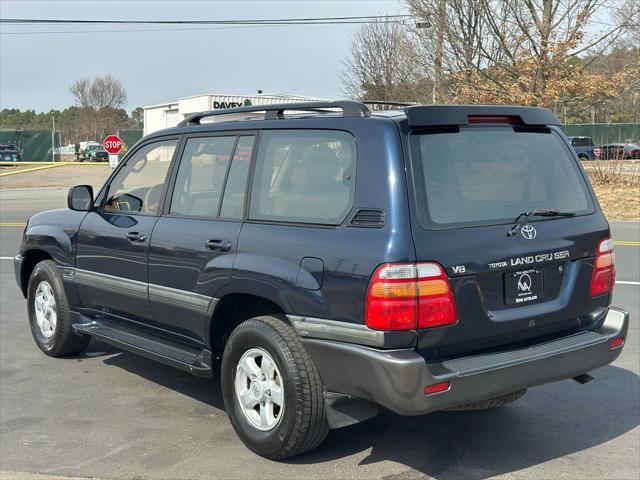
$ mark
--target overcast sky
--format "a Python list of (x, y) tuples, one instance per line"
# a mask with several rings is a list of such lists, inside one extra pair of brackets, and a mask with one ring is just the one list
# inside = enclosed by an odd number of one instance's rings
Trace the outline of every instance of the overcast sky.
[[(290, 93), (326, 98), (341, 98), (340, 77), (341, 62), (347, 53), (350, 38), (357, 25), (326, 25), (247, 27), (212, 27), (80, 25), (2, 25), (0, 33), (0, 107), (38, 110), (62, 109), (74, 103), (67, 87), (78, 78), (109, 74), (121, 80), (129, 96), (127, 111), (139, 106), (171, 101), (181, 97), (206, 93), (251, 94), (261, 89), (266, 93)], [(65, 1), (0, 0), (0, 18), (122, 19), (135, 20), (148, 19), (193, 20), (258, 19), (296, 17), (345, 16), (406, 13), (401, 0), (242, 1), (95, 1), (87, 0)], [(9, 34), (13, 32), (49, 32), (54, 31), (90, 33), (49, 33)], [(138, 30), (142, 29), (163, 30), (146, 32), (134, 31), (105, 32), (105, 30)], [(199, 28), (191, 31), (168, 31), (173, 28)]]

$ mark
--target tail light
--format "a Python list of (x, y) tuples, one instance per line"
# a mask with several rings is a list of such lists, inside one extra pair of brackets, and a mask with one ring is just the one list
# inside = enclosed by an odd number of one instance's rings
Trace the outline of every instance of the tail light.
[(594, 153), (596, 157), (600, 157), (601, 151), (601, 149), (599, 148), (594, 148)]
[(368, 288), (365, 310), (366, 325), (375, 330), (408, 330), (456, 324), (457, 320), (457, 310), (451, 286), (444, 270), (438, 263), (384, 264), (377, 268), (373, 275)]
[(609, 238), (600, 242), (596, 253), (596, 258), (593, 270), (589, 294), (593, 297), (609, 293), (612, 291), (615, 280), (615, 253), (613, 249), (613, 240)]

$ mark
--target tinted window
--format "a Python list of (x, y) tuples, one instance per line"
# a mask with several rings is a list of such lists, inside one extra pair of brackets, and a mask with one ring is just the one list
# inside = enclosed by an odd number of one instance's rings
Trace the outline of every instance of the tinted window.
[(591, 139), (587, 137), (573, 137), (571, 143), (574, 146), (580, 147), (589, 146), (593, 146), (593, 143)]
[(239, 219), (243, 217), (245, 194), (250, 161), (254, 142), (254, 136), (243, 136), (239, 138), (224, 190), (223, 200), (220, 215), (223, 218), (234, 218)]
[(168, 169), (178, 141), (173, 140), (156, 143), (143, 147), (130, 157), (122, 168), (111, 182), (104, 209), (108, 212), (134, 212), (154, 215), (158, 213), (161, 198)]
[(213, 137), (191, 138), (187, 140), (178, 171), (171, 203), (170, 213), (183, 215), (207, 217), (217, 217), (222, 190), (231, 154), (236, 140), (236, 136), (227, 136), (223, 137)]
[(586, 213), (592, 209), (584, 181), (570, 153), (566, 150), (559, 135), (553, 132), (516, 131), (509, 127), (472, 127), (460, 129), (458, 133), (415, 134), (411, 136), (412, 153), (419, 210), (424, 225), (445, 226), (502, 223), (512, 221), (520, 213), (540, 208), (554, 209), (578, 213)]
[(339, 224), (347, 214), (353, 201), (355, 181), (355, 167), (356, 155), (354, 138), (346, 132), (313, 130), (274, 130), (264, 132), (261, 138), (251, 196), (250, 215), (252, 219), (329, 224)]

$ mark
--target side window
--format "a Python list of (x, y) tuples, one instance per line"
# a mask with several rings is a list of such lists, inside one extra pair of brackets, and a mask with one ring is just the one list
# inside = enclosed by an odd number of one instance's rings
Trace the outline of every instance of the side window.
[(212, 218), (217, 217), (224, 181), (232, 152), (236, 139), (236, 135), (228, 136), (188, 138), (179, 167), (169, 213), (174, 214)]
[(356, 156), (355, 139), (350, 134), (340, 131), (318, 130), (273, 130), (264, 132), (261, 139), (253, 182), (250, 209), (250, 219), (313, 223), (335, 225), (342, 222), (350, 209), (354, 197)]
[(104, 211), (112, 213), (129, 212), (156, 215), (158, 212), (166, 177), (178, 140), (169, 140), (163, 142), (153, 143), (142, 148), (132, 155), (111, 182), (104, 207)]
[(255, 137), (253, 136), (241, 136), (238, 141), (231, 166), (229, 172), (225, 188), (220, 215), (221, 218), (227, 218), (240, 219), (243, 217), (245, 194), (249, 168)]

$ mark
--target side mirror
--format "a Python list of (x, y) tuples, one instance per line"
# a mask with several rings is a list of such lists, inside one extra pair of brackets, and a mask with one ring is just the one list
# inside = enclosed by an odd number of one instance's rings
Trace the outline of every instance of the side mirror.
[(93, 188), (89, 185), (78, 185), (80, 186), (75, 186), (70, 189), (68, 194), (67, 205), (69, 209), (79, 211), (87, 211), (91, 210), (93, 203)]
[(121, 194), (116, 200), (118, 210), (128, 212), (141, 212), (143, 204), (143, 200), (136, 196), (129, 194)]

